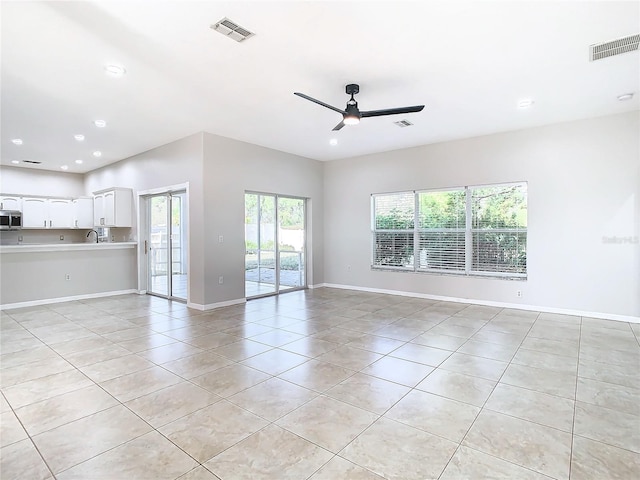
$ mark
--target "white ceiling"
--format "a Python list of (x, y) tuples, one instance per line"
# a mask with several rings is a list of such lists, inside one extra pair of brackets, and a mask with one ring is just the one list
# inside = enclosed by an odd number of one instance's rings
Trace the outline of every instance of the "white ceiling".
[[(161, 1), (1, 2), (2, 25), (2, 65), (1, 76), (2, 164), (25, 159), (42, 161), (41, 169), (57, 170), (65, 163), (71, 172), (85, 172), (203, 130), (212, 133), (320, 160), (331, 160), (437, 142), (640, 109), (640, 56), (637, 51), (594, 62), (588, 60), (589, 45), (640, 32), (640, 2), (483, 1), (316, 1), (228, 1)], [(425, 103), (422, 113), (364, 119), (359, 125), (332, 132), (341, 115), (293, 95), (296, 90), (343, 109), (348, 98), (343, 89), (347, 83), (360, 83), (359, 106), (364, 111)], [(209, 28), (225, 16), (256, 34), (240, 44)], [(122, 64), (128, 71), (123, 78), (112, 78), (103, 72), (106, 63)], [(535, 102), (530, 109), (517, 109), (518, 100), (531, 97)], [(616, 96), (635, 91), (633, 100), (621, 103)], [(415, 125), (399, 129), (393, 122), (405, 118)], [(105, 129), (98, 129), (91, 123), (98, 118), (109, 122)], [(81, 144), (72, 137), (79, 132), (87, 137)], [(91, 156), (94, 149), (104, 152), (100, 160)], [(12, 138), (23, 138), (23, 146), (11, 144)], [(329, 144), (331, 137), (338, 140), (336, 147)]]

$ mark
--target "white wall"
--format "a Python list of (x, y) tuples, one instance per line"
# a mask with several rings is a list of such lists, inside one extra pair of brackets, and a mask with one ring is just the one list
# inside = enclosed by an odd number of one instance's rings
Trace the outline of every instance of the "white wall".
[[(325, 283), (540, 307), (640, 317), (640, 164), (639, 115), (634, 112), (618, 115), (443, 143), (330, 162), (325, 165)], [(372, 193), (508, 182), (528, 181), (528, 278), (525, 282), (417, 273), (371, 271), (370, 197)], [(624, 243), (607, 243), (605, 237), (630, 238)], [(516, 290), (522, 290), (523, 298), (516, 298)]]
[[(323, 213), (323, 163), (313, 160), (210, 134), (204, 133), (204, 168), (205, 202), (206, 274), (205, 283), (207, 304), (214, 304), (244, 297), (244, 197), (245, 191), (280, 194), (308, 198), (308, 229), (307, 233), (308, 251), (307, 279), (309, 284), (319, 284), (324, 282)], [(218, 285), (219, 276), (224, 276), (224, 285)], [(224, 243), (218, 243), (219, 234), (224, 236)]]
[(31, 168), (0, 166), (0, 193), (60, 197), (77, 197), (84, 196), (85, 192), (84, 185), (84, 176), (80, 174), (46, 171)]

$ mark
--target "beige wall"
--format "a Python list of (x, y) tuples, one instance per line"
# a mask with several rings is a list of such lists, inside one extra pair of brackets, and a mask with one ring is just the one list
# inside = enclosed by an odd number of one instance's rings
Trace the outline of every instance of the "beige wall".
[[(640, 317), (640, 246), (637, 242), (640, 228), (640, 146), (638, 112), (619, 115), (443, 143), (330, 162), (325, 165), (325, 281), (330, 284), (443, 296), (482, 301)], [(528, 181), (528, 281), (514, 281), (417, 273), (371, 271), (370, 195), (374, 193), (495, 183)], [(612, 237), (635, 237), (636, 243), (611, 244), (602, 239)], [(516, 297), (516, 290), (522, 290), (523, 298)]]

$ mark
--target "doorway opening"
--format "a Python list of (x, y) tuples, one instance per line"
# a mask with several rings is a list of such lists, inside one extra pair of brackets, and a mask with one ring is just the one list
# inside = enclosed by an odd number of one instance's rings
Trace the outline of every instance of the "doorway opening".
[(278, 294), (282, 292), (303, 289), (307, 287), (306, 272), (306, 199), (281, 195), (247, 192), (245, 196), (245, 297), (252, 298)]

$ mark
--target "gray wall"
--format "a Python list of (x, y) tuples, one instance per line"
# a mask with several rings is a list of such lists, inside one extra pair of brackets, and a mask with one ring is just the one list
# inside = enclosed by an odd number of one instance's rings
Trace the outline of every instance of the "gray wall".
[[(325, 283), (486, 301), (632, 316), (640, 316), (640, 246), (638, 242), (640, 202), (640, 153), (638, 112), (437, 144), (330, 162), (325, 165)], [(370, 195), (374, 193), (496, 183), (528, 180), (528, 281), (514, 281), (417, 273), (371, 271)], [(605, 237), (632, 238), (630, 243), (607, 243)], [(516, 297), (517, 289), (523, 292), (523, 298)]]
[(0, 193), (60, 197), (79, 197), (85, 195), (84, 182), (84, 176), (80, 174), (38, 170), (33, 168), (0, 166)]
[[(1, 253), (0, 260), (2, 267), (0, 271), (0, 298), (2, 304), (11, 304), (23, 302), (35, 302), (62, 298), (119, 292), (136, 289), (136, 252), (134, 248), (124, 248), (122, 249), (70, 251), (35, 252)], [(65, 280), (65, 274), (70, 274), (70, 280)]]
[[(205, 236), (207, 244), (205, 256), (206, 272), (206, 304), (212, 304), (244, 297), (244, 192), (251, 191), (288, 195), (308, 198), (308, 228), (307, 237), (309, 257), (307, 274), (309, 284), (322, 284), (324, 279), (323, 234), (323, 163), (317, 161), (206, 133), (204, 137), (204, 165), (205, 201)], [(218, 285), (218, 276), (224, 276), (224, 285)], [(224, 243), (218, 243), (219, 234), (224, 236)]]
[[(200, 133), (149, 151), (87, 174), (85, 181), (86, 193), (114, 186), (131, 188), (136, 192), (189, 182), (189, 252), (190, 284), (189, 303), (200, 306), (213, 306), (221, 303), (237, 301), (244, 298), (244, 191), (249, 190), (286, 194), (310, 198), (310, 246), (314, 256), (310, 258), (309, 283), (322, 283), (324, 262), (322, 247), (323, 166), (320, 162), (206, 133)], [(224, 283), (219, 286), (218, 277), (224, 276)], [(224, 236), (224, 243), (218, 243), (219, 234)]]
[[(189, 246), (190, 255), (189, 266), (190, 284), (189, 301), (199, 305), (204, 304), (204, 281), (205, 273), (203, 260), (204, 256), (204, 212), (202, 166), (203, 147), (202, 142), (202, 132), (148, 151), (86, 174), (85, 179), (85, 190), (87, 194), (110, 187), (124, 187), (133, 189), (135, 209), (139, 208), (137, 192), (189, 182), (189, 223), (190, 227)], [(141, 259), (145, 255), (141, 244), (137, 250)], [(134, 228), (133, 234), (136, 239), (140, 236)]]
[[(202, 132), (81, 176), (8, 167), (0, 169), (2, 193), (36, 193), (54, 196), (80, 196), (114, 186), (141, 191), (184, 183), (189, 183), (190, 263), (190, 304), (209, 306), (238, 300), (244, 297), (244, 191), (286, 194), (309, 198), (309, 284), (328, 284), (501, 303), (640, 317), (640, 217), (640, 159), (639, 120), (637, 112), (450, 142), (324, 163)], [(371, 271), (370, 197), (372, 193), (518, 181), (529, 181), (528, 281), (519, 281), (426, 274)], [(116, 290), (127, 289), (137, 279), (135, 270)], [(57, 287), (43, 285), (43, 298), (53, 298)], [(606, 242), (613, 236), (626, 243)], [(225, 278), (223, 286), (218, 284), (219, 275)], [(224, 235), (224, 243), (218, 243), (218, 235)], [(523, 292), (523, 298), (516, 297), (517, 289)], [(28, 273), (16, 272), (22, 278)]]

